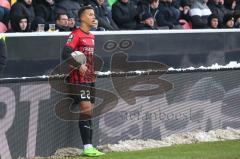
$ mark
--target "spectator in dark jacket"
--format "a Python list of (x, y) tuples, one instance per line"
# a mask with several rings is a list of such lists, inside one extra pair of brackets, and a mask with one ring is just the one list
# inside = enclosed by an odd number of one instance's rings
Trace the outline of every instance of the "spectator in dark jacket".
[(68, 18), (67, 14), (63, 13), (59, 14), (58, 13), (56, 20), (56, 30), (61, 31), (59, 32), (69, 31), (70, 30), (68, 24)]
[(16, 19), (17, 23), (13, 25), (12, 26), (11, 30), (7, 31), (10, 32), (31, 32), (28, 21), (28, 18), (25, 16), (17, 16)]
[(0, 36), (0, 76), (3, 71), (6, 65), (7, 50), (5, 42), (5, 38)]
[(225, 3), (224, 4), (226, 8), (227, 9), (233, 13), (236, 9), (237, 5), (237, 0), (227, 0), (223, 2)]
[(141, 16), (146, 13), (150, 13), (150, 0), (139, 0), (138, 4), (137, 2), (137, 7), (139, 14), (143, 14)]
[(231, 11), (225, 8), (224, 4), (224, 0), (209, 0), (208, 5), (212, 13), (213, 14), (217, 15), (219, 18), (219, 24), (221, 28), (222, 25), (224, 16), (227, 14), (231, 14)]
[(209, 0), (195, 0), (192, 5), (190, 11), (191, 20), (193, 29), (197, 29), (208, 28), (208, 18), (211, 14), (212, 13), (208, 6), (207, 5), (207, 1)]
[(218, 29), (219, 27), (219, 19), (217, 15), (213, 14), (209, 16), (208, 19), (208, 27), (211, 29)]
[(137, 6), (130, 0), (118, 0), (117, 2), (113, 4), (112, 9), (112, 17), (113, 19), (121, 30), (132, 30), (136, 29), (137, 19)]
[(174, 4), (174, 5), (180, 12), (180, 18), (178, 19), (183, 19), (189, 22), (190, 21), (190, 17), (189, 13), (191, 5), (191, 4), (190, 0), (175, 0), (173, 4)]
[(155, 22), (156, 22), (156, 17), (158, 10), (159, 4), (159, 0), (150, 0), (150, 12), (152, 16), (153, 17)]
[(63, 13), (66, 13), (68, 15), (73, 15), (73, 16), (77, 22), (78, 20), (79, 22), (78, 13), (78, 12), (81, 7), (77, 0), (57, 0), (55, 3), (55, 15)]
[(35, 18), (35, 14), (32, 0), (18, 0), (12, 7), (10, 13), (10, 17), (11, 25), (15, 25), (15, 27), (18, 23), (18, 19), (17, 21), (16, 17), (21, 16), (26, 16), (29, 21), (27, 21), (31, 24)]
[(177, 29), (181, 28), (180, 24), (179, 23), (179, 18), (180, 14), (178, 10), (173, 6), (172, 1), (173, 0), (161, 0), (159, 5), (159, 9), (157, 14), (156, 17), (157, 25), (160, 27), (168, 27), (170, 29)]
[(55, 4), (54, 0), (40, 0), (38, 4), (35, 8), (36, 17), (42, 18), (45, 22), (46, 25), (50, 24), (54, 24), (55, 22), (55, 13), (54, 8), (55, 10)]
[(137, 24), (137, 30), (157, 30), (157, 25), (156, 27), (154, 19), (151, 14), (147, 13), (146, 13), (144, 14), (143, 14), (141, 18), (142, 20), (141, 22)]
[(105, 5), (104, 7), (104, 0), (90, 0), (88, 5), (90, 5), (94, 8), (96, 19), (98, 20), (98, 24), (100, 28), (101, 27), (107, 30), (119, 30), (118, 26), (116, 24), (111, 17), (106, 7)]
[(159, 2), (159, 0), (140, 0), (138, 3), (137, 7), (139, 16), (138, 19), (139, 21), (143, 20), (139, 17), (141, 17), (145, 14), (149, 14), (150, 13), (155, 20), (155, 17), (158, 10)]

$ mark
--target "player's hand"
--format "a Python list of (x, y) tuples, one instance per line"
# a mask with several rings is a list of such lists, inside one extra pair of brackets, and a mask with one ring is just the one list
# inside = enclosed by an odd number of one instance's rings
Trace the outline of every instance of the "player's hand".
[(87, 68), (86, 64), (84, 64), (80, 66), (79, 70), (81, 74), (85, 74), (87, 70)]

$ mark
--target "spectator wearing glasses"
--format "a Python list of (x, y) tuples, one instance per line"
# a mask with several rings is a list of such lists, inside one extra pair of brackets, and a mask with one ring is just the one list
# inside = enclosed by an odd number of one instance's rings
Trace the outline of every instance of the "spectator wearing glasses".
[(61, 31), (59, 32), (69, 31), (70, 30), (68, 25), (68, 21), (69, 19), (67, 14), (63, 13), (59, 14), (58, 14), (56, 18), (56, 30)]

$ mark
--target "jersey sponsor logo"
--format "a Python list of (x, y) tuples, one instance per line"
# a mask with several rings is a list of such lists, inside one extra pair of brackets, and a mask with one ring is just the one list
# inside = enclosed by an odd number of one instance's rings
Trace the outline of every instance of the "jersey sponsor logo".
[(72, 42), (73, 38), (74, 38), (74, 35), (72, 33), (68, 38), (67, 42)]

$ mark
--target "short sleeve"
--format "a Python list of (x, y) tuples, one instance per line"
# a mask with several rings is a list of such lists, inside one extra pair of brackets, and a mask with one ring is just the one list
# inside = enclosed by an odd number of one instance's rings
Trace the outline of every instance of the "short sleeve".
[(75, 33), (71, 33), (68, 38), (66, 44), (66, 46), (68, 46), (72, 48), (74, 50), (76, 50), (77, 46), (79, 42), (78, 43), (79, 40), (78, 35)]

